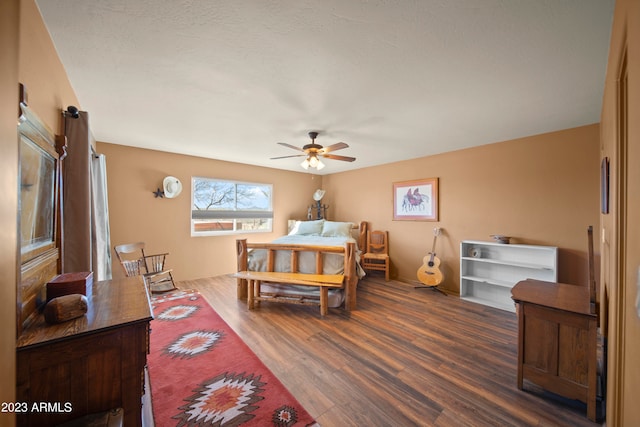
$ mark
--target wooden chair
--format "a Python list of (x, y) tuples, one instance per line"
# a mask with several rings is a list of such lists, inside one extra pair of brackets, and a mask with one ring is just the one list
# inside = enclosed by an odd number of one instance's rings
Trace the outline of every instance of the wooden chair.
[(386, 281), (390, 281), (390, 260), (388, 248), (388, 231), (379, 231), (368, 231), (367, 234), (366, 253), (363, 255), (361, 264), (364, 270), (384, 271)]
[(168, 253), (164, 253), (151, 255), (146, 255), (144, 251), (145, 246), (144, 242), (118, 245), (114, 247), (116, 255), (125, 272), (126, 276), (134, 276), (141, 275), (146, 285), (151, 292), (164, 292), (177, 289), (174, 283), (171, 269), (165, 269), (165, 263)]

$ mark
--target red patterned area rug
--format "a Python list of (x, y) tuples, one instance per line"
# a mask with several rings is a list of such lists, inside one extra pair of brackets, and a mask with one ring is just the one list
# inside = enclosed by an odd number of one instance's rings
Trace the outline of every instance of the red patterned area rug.
[(310, 415), (240, 338), (196, 291), (179, 291), (154, 297), (152, 303), (155, 317), (151, 323), (150, 346), (148, 365), (154, 419), (156, 427), (173, 426), (261, 426), (318, 426)]

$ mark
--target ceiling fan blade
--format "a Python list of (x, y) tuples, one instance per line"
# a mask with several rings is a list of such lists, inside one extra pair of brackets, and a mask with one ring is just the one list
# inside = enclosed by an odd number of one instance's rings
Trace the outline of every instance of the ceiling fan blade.
[(356, 160), (356, 158), (352, 157), (344, 156), (329, 154), (321, 154), (322, 157), (336, 160), (340, 160), (345, 161), (352, 162)]
[(297, 155), (292, 155), (286, 156), (274, 157), (270, 158), (271, 160), (276, 159), (290, 158), (295, 157), (303, 157), (307, 155), (305, 154), (301, 154)]
[(340, 143), (333, 144), (324, 148), (320, 150), (320, 153), (326, 153), (346, 148), (350, 147), (349, 146), (349, 145), (343, 142), (338, 142)]
[(278, 144), (286, 147), (291, 148), (298, 151), (305, 151), (298, 147), (294, 146), (286, 143), (278, 142)]

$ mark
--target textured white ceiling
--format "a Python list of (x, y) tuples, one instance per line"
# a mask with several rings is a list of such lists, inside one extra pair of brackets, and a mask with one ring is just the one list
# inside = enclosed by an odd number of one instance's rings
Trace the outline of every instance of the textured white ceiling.
[(308, 131), (321, 131), (316, 143), (326, 146), (343, 140), (351, 147), (334, 153), (358, 158), (354, 163), (327, 160), (323, 175), (599, 122), (614, 0), (94, 0), (36, 0), (81, 105), (89, 113), (94, 136), (99, 141), (299, 171), (302, 158), (273, 160), (269, 157), (297, 154), (277, 141), (299, 146), (309, 143)]

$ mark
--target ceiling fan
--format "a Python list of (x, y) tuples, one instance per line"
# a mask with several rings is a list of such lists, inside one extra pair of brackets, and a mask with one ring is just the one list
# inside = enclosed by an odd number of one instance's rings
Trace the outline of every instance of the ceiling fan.
[(319, 170), (326, 166), (321, 162), (320, 157), (337, 160), (352, 162), (356, 160), (354, 157), (342, 156), (328, 153), (349, 147), (347, 143), (341, 142), (325, 147), (314, 142), (318, 135), (318, 132), (312, 131), (308, 133), (312, 143), (305, 145), (301, 148), (285, 143), (279, 142), (278, 144), (303, 152), (303, 154), (275, 157), (270, 159), (278, 159), (294, 157), (300, 157), (307, 156), (301, 165), (304, 169), (308, 169), (310, 167), (316, 168)]

